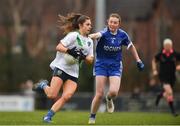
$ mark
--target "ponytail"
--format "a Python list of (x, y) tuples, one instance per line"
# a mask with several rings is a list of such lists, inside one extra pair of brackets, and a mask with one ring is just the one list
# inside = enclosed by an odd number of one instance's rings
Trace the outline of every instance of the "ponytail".
[(58, 23), (59, 21), (59, 25), (58, 27), (63, 30), (65, 34), (70, 33), (68, 32), (74, 31), (79, 29), (79, 24), (83, 24), (87, 19), (91, 19), (87, 16), (83, 15), (79, 13), (69, 13), (66, 17), (61, 15), (58, 15), (59, 18)]
[(66, 17), (59, 14), (58, 16), (59, 18), (58, 23), (59, 21), (59, 25), (58, 27), (63, 30), (66, 35), (68, 32), (74, 31), (79, 29), (79, 24), (83, 24), (87, 19), (91, 19), (87, 16), (83, 15), (79, 13), (68, 13)]

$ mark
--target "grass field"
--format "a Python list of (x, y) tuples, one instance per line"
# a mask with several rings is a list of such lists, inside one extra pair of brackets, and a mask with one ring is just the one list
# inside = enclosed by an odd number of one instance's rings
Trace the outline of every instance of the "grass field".
[[(97, 114), (96, 125), (180, 125), (180, 116), (176, 117), (171, 116), (169, 113), (151, 113), (133, 112), (116, 112), (112, 114), (104, 113), (99, 113)], [(46, 124), (42, 122), (42, 118), (46, 111), (37, 111), (33, 112), (0, 112), (0, 125), (43, 125)], [(89, 114), (88, 112), (74, 111), (62, 111), (64, 112), (59, 112), (54, 116), (52, 125), (87, 125)]]

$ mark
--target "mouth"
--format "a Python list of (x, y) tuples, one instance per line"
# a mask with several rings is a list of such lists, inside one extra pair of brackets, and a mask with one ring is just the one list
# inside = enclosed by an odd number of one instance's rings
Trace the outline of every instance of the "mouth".
[(110, 30), (114, 31), (116, 29), (111, 27), (110, 27), (109, 26)]

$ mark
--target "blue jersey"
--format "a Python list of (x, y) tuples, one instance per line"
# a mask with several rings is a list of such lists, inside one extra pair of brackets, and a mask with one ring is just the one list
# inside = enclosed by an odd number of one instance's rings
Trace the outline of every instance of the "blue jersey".
[(122, 59), (122, 48), (123, 44), (125, 46), (131, 47), (130, 46), (132, 43), (127, 33), (121, 29), (118, 29), (116, 34), (112, 34), (109, 30), (110, 29), (106, 28), (101, 31), (100, 30), (101, 36), (101, 37), (98, 42), (97, 44), (96, 51), (96, 62), (100, 61), (101, 62), (120, 62)]

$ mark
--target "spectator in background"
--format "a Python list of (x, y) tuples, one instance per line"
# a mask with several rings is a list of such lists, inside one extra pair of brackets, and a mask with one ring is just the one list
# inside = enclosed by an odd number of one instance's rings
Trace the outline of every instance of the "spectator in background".
[[(172, 114), (174, 115), (172, 116), (176, 116), (178, 115), (175, 110), (173, 103), (174, 99), (173, 94), (173, 87), (175, 83), (176, 79), (176, 74), (175, 76), (177, 61), (180, 61), (180, 53), (176, 52), (173, 48), (173, 44), (171, 39), (165, 39), (163, 42), (163, 48), (159, 53), (155, 55), (154, 59), (152, 61), (152, 67), (153, 75), (156, 76), (157, 74), (162, 85), (162, 90), (158, 95), (155, 103), (157, 107), (159, 103), (159, 102), (162, 97), (164, 97), (168, 103)], [(159, 65), (159, 70), (157, 66), (157, 65)], [(179, 69), (178, 66), (177, 69)]]
[(49, 86), (47, 80), (43, 80), (36, 84), (33, 89), (37, 91), (38, 90), (43, 90), (47, 96), (48, 97), (53, 99), (57, 98), (60, 89), (63, 88), (62, 96), (58, 98), (46, 115), (44, 116), (43, 121), (46, 122), (50, 123), (52, 119), (56, 112), (58, 112), (68, 100), (72, 97), (76, 90), (78, 85), (77, 80), (78, 82), (79, 70), (79, 65), (81, 61), (85, 61), (87, 63), (92, 63), (93, 61), (93, 43), (92, 39), (87, 36), (90, 32), (92, 27), (91, 26), (91, 21), (89, 17), (81, 14), (68, 14), (67, 17), (62, 16), (60, 15), (59, 17), (61, 25), (60, 27), (64, 29), (65, 33), (67, 33), (67, 34), (60, 42), (57, 46), (56, 48), (57, 52), (55, 58), (50, 65), (53, 71), (53, 76)]
[(141, 92), (139, 87), (135, 87), (132, 92), (131, 97), (133, 99), (139, 100), (140, 102), (141, 98)]
[(27, 96), (35, 97), (34, 96), (34, 92), (32, 90), (33, 85), (33, 81), (31, 80), (27, 80), (26, 82), (21, 84), (21, 90), (22, 90), (24, 95)]

